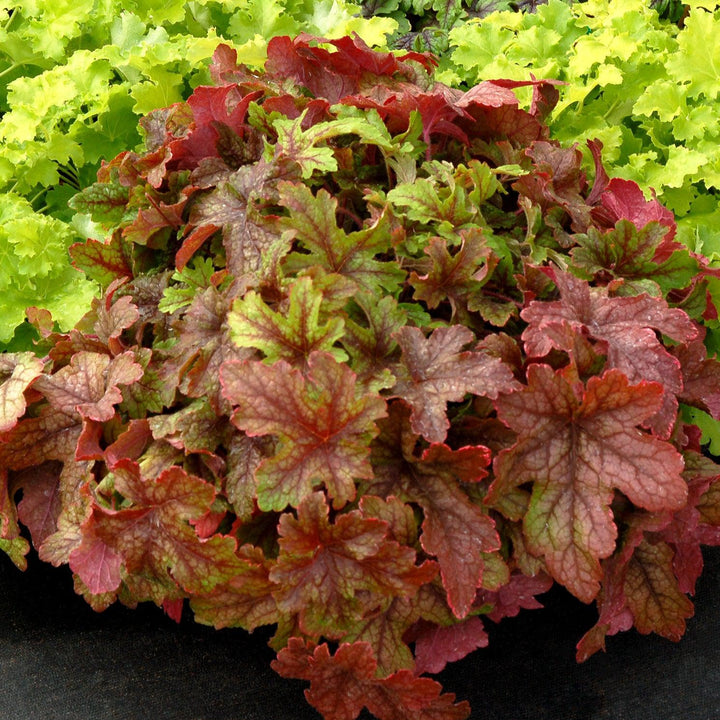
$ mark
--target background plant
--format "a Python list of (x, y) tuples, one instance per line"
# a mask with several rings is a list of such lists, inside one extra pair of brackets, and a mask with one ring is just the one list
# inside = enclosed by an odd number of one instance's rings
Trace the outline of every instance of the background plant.
[(149, 111), (185, 99), (195, 86), (209, 81), (207, 66), (219, 39), (232, 43), (250, 66), (262, 67), (267, 41), (275, 35), (305, 31), (333, 38), (354, 31), (371, 44), (384, 44), (385, 36), (396, 27), (390, 18), (360, 19), (358, 6), (341, 0), (262, 0), (175, 0), (161, 3), (154, 0), (89, 0), (46, 2), (29, 0), (0, 3), (0, 348), (27, 348), (32, 334), (30, 326), (22, 325), (28, 305), (48, 308), (62, 328), (71, 327), (87, 309), (98, 288), (70, 267), (66, 248), (79, 237), (98, 236), (98, 228), (68, 209), (67, 202), (78, 190), (94, 183), (101, 161), (141, 142), (138, 119)]

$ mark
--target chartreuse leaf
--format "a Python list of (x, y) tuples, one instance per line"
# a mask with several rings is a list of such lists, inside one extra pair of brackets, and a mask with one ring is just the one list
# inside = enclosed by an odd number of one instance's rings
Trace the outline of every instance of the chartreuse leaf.
[(311, 278), (303, 277), (293, 281), (289, 291), (287, 313), (273, 311), (256, 292), (250, 291), (241, 299), (236, 300), (228, 317), (232, 340), (241, 347), (256, 348), (265, 354), (267, 363), (282, 359), (293, 365), (304, 364), (312, 351), (327, 351), (339, 362), (347, 360), (347, 354), (333, 345), (343, 336), (344, 320), (338, 317), (328, 318), (321, 326), (320, 318), (323, 293), (314, 287)]
[(378, 431), (374, 421), (385, 415), (385, 401), (378, 395), (357, 393), (355, 373), (326, 353), (316, 352), (308, 356), (306, 376), (281, 359), (270, 366), (260, 362), (225, 362), (220, 373), (224, 397), (236, 407), (232, 417), (234, 425), (252, 436), (275, 434), (280, 441), (275, 455), (263, 460), (255, 473), (258, 485), (258, 503), (261, 508), (283, 510), (288, 504), (295, 507), (321, 483), (326, 487), (335, 507), (339, 509), (356, 496), (355, 479), (372, 477), (368, 444)]
[(706, 41), (717, 29), (717, 15), (695, 8), (684, 23), (683, 32), (678, 34), (678, 53), (673, 57), (668, 58), (667, 65), (670, 76), (676, 83), (687, 84), (688, 95), (693, 98), (701, 94), (708, 101), (714, 101), (720, 92), (720, 52), (714, 45), (709, 48)]
[(67, 224), (57, 219), (36, 213), (25, 199), (11, 193), (0, 195), (0, 342), (7, 342), (12, 338), (15, 327), (25, 319), (26, 308), (36, 305), (48, 309), (63, 328), (71, 327), (86, 310), (97, 288), (69, 265), (68, 248), (73, 239), (73, 232)]
[(182, 270), (173, 272), (172, 278), (178, 285), (168, 285), (163, 292), (163, 297), (158, 304), (158, 309), (170, 314), (191, 304), (198, 291), (206, 289), (212, 284), (211, 279), (215, 271), (213, 263), (209, 258), (195, 258), (190, 265), (186, 265)]
[(532, 498), (523, 522), (524, 531), (531, 552), (542, 555), (552, 576), (586, 603), (598, 594), (602, 572), (599, 561), (614, 551), (617, 530), (609, 510), (614, 488), (621, 490), (635, 505), (651, 511), (675, 510), (683, 506), (687, 497), (687, 485), (681, 474), (684, 466), (682, 456), (670, 445), (635, 428), (656, 412), (662, 403), (662, 386), (644, 381), (632, 386), (619, 370), (609, 370), (601, 377), (592, 377), (582, 390), (546, 365), (536, 364), (528, 368), (528, 388), (520, 392), (502, 396), (496, 401), (500, 418), (521, 435), (514, 446), (501, 452), (495, 460), (495, 480), (485, 501), (491, 504), (499, 501), (503, 494), (526, 482), (532, 482)]

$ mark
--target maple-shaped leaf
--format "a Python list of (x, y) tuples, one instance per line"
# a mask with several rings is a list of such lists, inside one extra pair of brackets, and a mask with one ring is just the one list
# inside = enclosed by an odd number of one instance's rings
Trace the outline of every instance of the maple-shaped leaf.
[(427, 339), (420, 329), (408, 326), (402, 328), (393, 335), (402, 350), (402, 363), (398, 369), (398, 382), (392, 389), (393, 396), (402, 398), (412, 407), (411, 422), (413, 430), (431, 442), (441, 443), (445, 440), (450, 423), (447, 417), (447, 402), (460, 401), (469, 393), (494, 399), (501, 393), (510, 391), (519, 387), (510, 370), (498, 359), (481, 352), (462, 351), (463, 347), (475, 338), (471, 330), (460, 325), (435, 329)]
[(326, 643), (318, 646), (294, 637), (272, 663), (273, 669), (283, 677), (308, 680), (311, 684), (305, 694), (307, 701), (322, 714), (325, 720), (355, 720), (365, 706), (378, 720), (463, 720), (469, 716), (470, 708), (466, 701), (455, 705), (455, 696), (449, 693), (441, 694), (441, 685), (429, 678), (418, 678), (410, 670), (401, 670), (385, 678), (376, 677), (377, 664), (369, 644), (364, 642), (343, 643), (332, 656)]
[[(218, 291), (213, 285), (197, 294), (184, 315), (172, 324), (178, 341), (168, 349), (158, 352), (159, 358), (167, 361), (158, 367), (160, 377), (166, 377), (173, 388), (177, 387), (191, 397), (208, 397), (213, 407), (217, 407), (220, 401), (219, 368), (227, 360), (241, 360), (253, 356), (252, 352), (244, 348), (240, 348), (231, 341), (227, 318), (234, 297), (227, 291)], [(176, 379), (179, 372), (180, 378)]]
[(440, 443), (429, 446), (419, 458), (413, 453), (419, 436), (411, 430), (410, 411), (406, 404), (397, 402), (390, 405), (388, 418), (379, 422), (381, 434), (373, 444), (372, 460), (375, 474), (366, 491), (381, 496), (394, 495), (406, 502), (417, 503), (423, 510), (421, 545), (429, 555), (437, 557), (449, 604), (458, 619), (466, 616), (475, 599), (477, 587), (481, 584), (484, 565), (483, 553), (499, 548), (499, 539), (493, 522), (482, 507), (472, 502), (457, 482), (473, 482), (485, 477), (484, 467), (491, 461), (488, 448), (468, 446), (455, 451)]
[(123, 400), (119, 385), (128, 385), (140, 379), (143, 373), (142, 368), (136, 363), (132, 352), (127, 352), (114, 358), (99, 353), (79, 352), (72, 356), (71, 364), (62, 368), (52, 375), (44, 375), (36, 380), (35, 388), (44, 394), (53, 406), (73, 410), (86, 419), (98, 421), (108, 421), (115, 413), (114, 406)]
[(228, 318), (232, 339), (238, 346), (258, 349), (264, 353), (269, 363), (282, 359), (293, 365), (303, 365), (312, 351), (327, 351), (339, 362), (348, 359), (343, 351), (333, 346), (343, 334), (344, 320), (338, 317), (327, 318), (321, 325), (320, 318), (323, 293), (314, 287), (311, 277), (296, 278), (290, 287), (286, 313), (280, 313), (270, 308), (256, 292), (250, 291), (242, 298), (236, 299)]
[(106, 344), (110, 352), (115, 356), (119, 356), (126, 348), (121, 339), (123, 332), (133, 326), (140, 316), (140, 312), (130, 296), (123, 296), (116, 299), (113, 297), (122, 280), (115, 280), (109, 287), (103, 299), (93, 298), (91, 309), (95, 316), (93, 327), (94, 334), (100, 341)]
[(138, 463), (122, 459), (112, 470), (115, 490), (131, 503), (130, 507), (118, 510), (95, 506), (86, 527), (100, 540), (122, 558), (124, 570), (127, 575), (156, 579), (161, 583), (174, 581), (186, 592), (205, 593), (243, 569), (235, 553), (236, 544), (232, 537), (217, 535), (201, 541), (188, 521), (199, 517), (209, 510), (215, 496), (215, 490), (210, 484), (176, 466), (169, 468), (154, 478), (141, 477)]
[(288, 513), (282, 515), (278, 524), (280, 553), (268, 577), (279, 586), (274, 595), (280, 609), (286, 613), (298, 613), (301, 630), (311, 636), (341, 637), (363, 616), (378, 609), (385, 609), (394, 596), (412, 597), (419, 587), (436, 576), (436, 568), (431, 561), (416, 567), (416, 551), (387, 537), (388, 524), (383, 521), (364, 517), (359, 510), (337, 516), (333, 523), (328, 519), (329, 510), (323, 493), (315, 492), (299, 504), (297, 518)]
[(414, 299), (424, 301), (430, 309), (434, 309), (443, 301), (447, 299), (451, 306), (454, 318), (465, 305), (472, 311), (474, 295), (480, 293), (483, 286), (483, 281), (491, 268), (490, 263), (491, 251), (479, 232), (461, 233), (463, 244), (451, 255), (447, 240), (438, 237), (430, 239), (424, 250), (431, 260), (431, 266), (425, 274), (421, 275), (413, 271), (410, 275), (409, 282), (415, 289)]
[(379, 300), (371, 295), (360, 293), (353, 299), (363, 313), (352, 314), (345, 322), (345, 332), (340, 341), (351, 357), (351, 366), (358, 376), (358, 381), (366, 385), (370, 392), (390, 387), (396, 382), (392, 370), (394, 364), (390, 358), (397, 346), (392, 334), (407, 324), (407, 314), (392, 296), (386, 295)]
[(716, 358), (709, 358), (705, 345), (701, 337), (685, 345), (678, 345), (671, 349), (671, 353), (680, 361), (683, 378), (683, 386), (682, 391), (678, 396), (680, 401), (706, 411), (716, 420), (720, 420), (720, 361)]
[(0, 357), (0, 434), (12, 428), (20, 417), (24, 414), (26, 407), (25, 391), (33, 380), (42, 374), (44, 363), (31, 352), (23, 352), (21, 353), (3, 353)]
[(324, 144), (334, 137), (353, 134), (359, 136), (359, 141), (388, 149), (393, 148), (388, 130), (377, 115), (377, 122), (371, 122), (369, 116), (355, 117), (346, 113), (344, 117), (340, 108), (340, 117), (326, 122), (316, 122), (307, 128), (308, 109), (305, 109), (297, 118), (278, 117), (272, 124), (278, 137), (274, 149), (274, 160), (279, 163), (291, 161), (300, 168), (301, 177), (306, 180), (317, 171), (326, 173), (338, 171), (338, 164), (333, 147)]
[(424, 625), (420, 633), (416, 635), (415, 644), (416, 674), (441, 672), (448, 662), (453, 662), (461, 659), (478, 648), (488, 646), (489, 639), (481, 619), (476, 617), (470, 617), (459, 623), (444, 627), (428, 624)]
[[(246, 274), (256, 272), (262, 264), (263, 255), (277, 239), (277, 235), (269, 223), (256, 207), (256, 202), (272, 194), (272, 188), (284, 171), (274, 163), (260, 162), (240, 167), (229, 178), (207, 193), (197, 198), (191, 210), (188, 222), (199, 230), (208, 225), (222, 228), (228, 271), (236, 278), (243, 278)], [(201, 241), (208, 236), (202, 235)]]
[(498, 623), (503, 617), (514, 617), (518, 615), (521, 609), (538, 609), (544, 607), (534, 596), (549, 591), (553, 584), (552, 578), (541, 572), (534, 576), (526, 575), (520, 572), (516, 572), (510, 575), (509, 581), (496, 590), (480, 590), (476, 600), (476, 605), (492, 604), (493, 608), (486, 616)]
[(446, 188), (438, 184), (435, 179), (419, 178), (413, 182), (400, 184), (387, 193), (387, 201), (404, 209), (395, 212), (404, 214), (410, 220), (422, 223), (440, 223), (440, 227), (446, 224), (454, 229), (474, 222), (477, 223), (481, 216), (477, 207), (469, 198), (463, 187), (452, 180)]
[(577, 147), (564, 148), (549, 142), (542, 141), (533, 143), (524, 153), (533, 160), (533, 171), (520, 177), (512, 187), (547, 212), (551, 207), (560, 207), (568, 213), (572, 221), (571, 228), (577, 232), (584, 232), (590, 223), (590, 209), (584, 197), (587, 186), (585, 174), (582, 168), (582, 154)]
[(673, 289), (686, 287), (699, 271), (698, 263), (686, 249), (676, 251), (668, 258), (661, 262), (654, 260), (668, 229), (655, 221), (638, 230), (629, 220), (619, 220), (611, 231), (602, 231), (595, 227), (589, 227), (586, 234), (576, 234), (572, 236), (579, 246), (571, 250), (574, 266), (591, 275), (613, 283), (617, 294), (633, 295), (645, 292), (651, 295), (666, 295)]
[(308, 186), (284, 182), (279, 185), (280, 203), (290, 211), (289, 217), (281, 220), (281, 227), (290, 231), (297, 242), (301, 243), (305, 253), (294, 252), (286, 258), (283, 266), (287, 273), (299, 273), (307, 269), (318, 267), (328, 273), (335, 273), (350, 278), (359, 288), (377, 296), (385, 295), (384, 290), (394, 291), (398, 284), (405, 279), (406, 273), (394, 262), (388, 262), (374, 259), (390, 249), (392, 240), (389, 216), (384, 213), (370, 226), (348, 234), (339, 227), (336, 219), (337, 199), (321, 188), (315, 197)]
[[(573, 334), (584, 334), (600, 342), (602, 351), (607, 355), (607, 367), (621, 370), (631, 383), (647, 380), (662, 383), (664, 390), (661, 406), (653, 417), (647, 419), (647, 424), (661, 437), (668, 438), (677, 414), (677, 397), (683, 387), (680, 363), (664, 347), (655, 334), (656, 330), (679, 342), (689, 342), (698, 335), (698, 331), (684, 310), (669, 308), (665, 300), (645, 295), (630, 297), (610, 297), (605, 289), (590, 287), (587, 282), (555, 268), (554, 277), (562, 298), (558, 301), (533, 301), (521, 313), (521, 317), (529, 323), (522, 335), (527, 355), (534, 357), (544, 356), (554, 348), (570, 352), (574, 349), (569, 342)], [(568, 326), (575, 332), (569, 335), (566, 330)]]
[(378, 432), (374, 421), (385, 415), (385, 401), (378, 395), (357, 393), (355, 374), (345, 365), (338, 363), (328, 354), (315, 352), (308, 357), (306, 375), (282, 360), (269, 367), (261, 362), (225, 362), (220, 371), (224, 397), (234, 405), (233, 424), (251, 436), (276, 435), (279, 442), (275, 454), (261, 462), (256, 472), (258, 503), (262, 510), (282, 510), (289, 504), (295, 506), (323, 482), (337, 510), (356, 496), (355, 480), (372, 477), (372, 469), (369, 462), (370, 442)]
[(278, 610), (276, 601), (272, 593), (277, 589), (277, 585), (269, 579), (269, 572), (274, 563), (264, 557), (262, 550), (251, 545), (244, 545), (238, 549), (237, 553), (240, 563), (236, 574), (227, 581), (216, 586), (210, 594), (195, 595), (190, 602), (195, 621), (220, 629), (227, 627), (241, 627), (251, 632), (257, 627), (278, 622)]
[(661, 263), (676, 249), (681, 249), (682, 245), (673, 241), (676, 234), (677, 226), (672, 212), (663, 206), (653, 194), (652, 200), (647, 200), (637, 183), (619, 178), (612, 178), (603, 189), (599, 204), (592, 209), (591, 214), (596, 224), (607, 227), (613, 228), (620, 219), (629, 220), (638, 229), (644, 228), (648, 223), (656, 222), (666, 228), (663, 242), (656, 250), (656, 260)]
[(610, 508), (614, 487), (623, 492), (635, 505), (652, 511), (675, 510), (683, 506), (687, 498), (687, 485), (681, 474), (684, 466), (682, 456), (669, 444), (641, 431), (636, 427), (656, 412), (662, 400), (662, 386), (647, 382), (631, 385), (625, 375), (617, 370), (608, 370), (600, 377), (590, 377), (586, 387), (570, 383), (562, 374), (545, 365), (538, 364), (528, 367), (528, 388), (497, 399), (498, 416), (520, 435), (517, 444), (497, 455), (494, 466), (496, 477), (485, 500), (492, 505), (507, 491), (525, 483), (533, 483), (530, 505), (524, 520), (524, 530), (530, 551), (544, 557), (551, 574), (581, 600), (588, 602), (596, 596), (602, 574), (599, 560), (613, 553), (617, 533)]

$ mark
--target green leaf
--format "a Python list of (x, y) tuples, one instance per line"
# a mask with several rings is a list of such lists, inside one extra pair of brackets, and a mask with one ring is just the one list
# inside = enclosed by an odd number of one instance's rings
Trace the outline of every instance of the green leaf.
[(228, 317), (232, 341), (242, 347), (255, 348), (263, 352), (268, 363), (283, 359), (296, 366), (305, 364), (313, 351), (328, 351), (339, 363), (347, 360), (347, 354), (338, 348), (333, 347), (344, 331), (344, 320), (339, 317), (327, 318), (322, 325), (320, 319), (323, 293), (314, 287), (311, 277), (301, 277), (294, 281), (290, 287), (286, 312), (282, 313), (272, 310), (257, 293), (250, 291), (241, 299), (236, 300)]

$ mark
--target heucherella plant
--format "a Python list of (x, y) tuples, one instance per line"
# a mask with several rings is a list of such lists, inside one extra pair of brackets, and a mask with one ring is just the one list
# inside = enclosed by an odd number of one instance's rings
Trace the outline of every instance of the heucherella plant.
[(356, 31), (369, 45), (385, 45), (385, 38), (397, 26), (392, 18), (360, 18), (359, 7), (343, 0), (135, 0), (128, 2), (117, 0), (8, 0), (0, 3), (0, 259), (0, 349), (29, 349), (29, 325), (22, 325), (29, 305), (46, 307), (63, 329), (70, 329), (89, 307), (98, 287), (71, 268), (67, 252), (69, 245), (82, 238), (103, 236), (100, 228), (68, 210), (68, 199), (94, 181), (101, 162), (141, 143), (137, 122), (145, 113), (185, 99), (196, 86), (210, 82), (207, 67), (219, 40), (232, 44), (242, 55), (245, 63), (261, 69), (268, 40), (275, 35), (308, 32), (334, 38)]
[[(598, 609), (598, 621), (577, 644), (579, 660), (604, 647), (606, 637), (631, 627), (678, 640), (694, 610), (689, 597), (702, 570), (701, 545), (720, 544), (720, 466), (701, 451), (699, 430), (682, 413), (695, 407), (720, 420), (720, 363), (705, 347), (706, 322), (716, 316), (707, 288), (717, 272), (677, 240), (674, 216), (631, 181), (607, 176), (598, 142), (589, 143), (596, 170), (589, 185), (579, 149), (551, 140), (545, 118), (559, 98), (556, 81), (489, 80), (462, 92), (435, 81), (429, 56), (375, 52), (357, 38), (273, 38), (263, 72), (238, 63), (235, 50), (220, 44), (210, 66), (214, 85), (196, 87), (189, 99), (149, 113), (140, 124), (146, 147), (123, 152), (102, 167), (96, 182), (74, 198), (71, 206), (107, 230), (105, 236), (72, 245), (73, 262), (104, 290), (73, 330), (58, 333), (44, 308), (30, 311), (40, 347), (0, 356), (0, 543), (20, 568), (28, 548), (23, 525), (43, 561), (71, 567), (78, 592), (96, 609), (152, 601), (177, 619), (187, 604), (198, 622), (221, 628), (274, 625), (275, 671), (310, 683), (305, 697), (328, 720), (353, 720), (364, 708), (381, 720), (461, 720), (471, 709), (427, 676), (488, 643), (487, 624), (533, 607), (554, 582)], [(515, 89), (531, 91), (530, 109), (520, 109)]]

